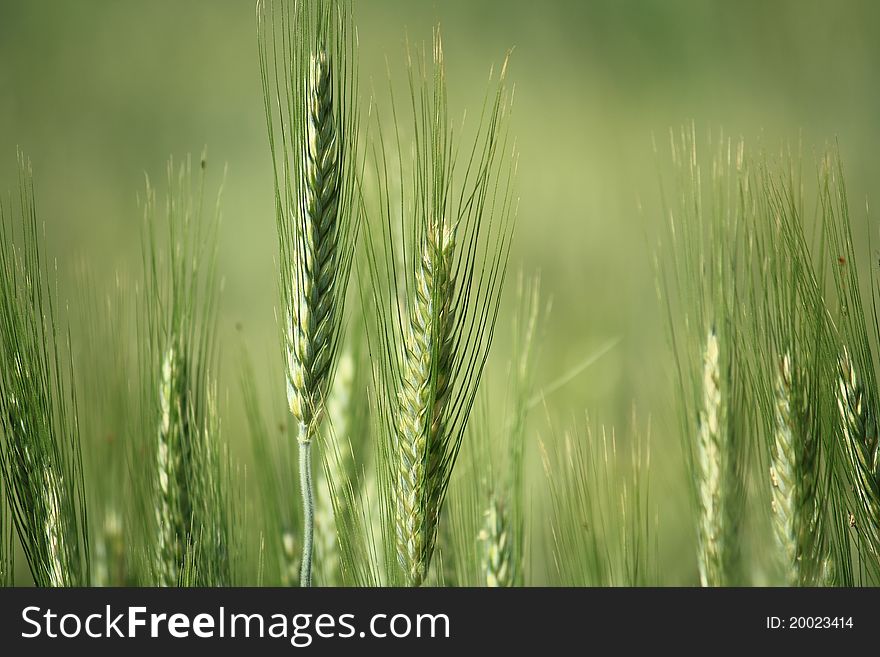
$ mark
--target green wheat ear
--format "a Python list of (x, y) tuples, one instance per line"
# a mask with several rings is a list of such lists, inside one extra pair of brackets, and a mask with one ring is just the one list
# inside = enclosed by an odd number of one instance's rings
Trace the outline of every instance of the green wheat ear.
[(780, 364), (776, 387), (776, 419), (770, 472), (772, 489), (772, 506), (777, 539), (784, 553), (788, 583), (792, 585), (812, 585), (823, 580), (822, 573), (827, 557), (824, 553), (821, 522), (822, 514), (820, 503), (819, 438), (810, 422), (802, 391), (804, 387), (804, 380), (793, 367), (790, 355), (785, 353)]
[(410, 308), (410, 323), (406, 336), (404, 363), (398, 401), (400, 407), (397, 442), (399, 451), (397, 480), (400, 487), (397, 498), (397, 528), (398, 554), (408, 571), (406, 575), (411, 582), (418, 583), (424, 578), (435, 538), (442, 496), (445, 491), (444, 463), (448, 450), (444, 413), (449, 400), (453, 353), (454, 325), (452, 266), (453, 245), (448, 227), (429, 228), (423, 241), (421, 261), (416, 274), (415, 299)]
[(337, 357), (347, 287), (359, 221), (355, 197), (357, 186), (357, 128), (355, 42), (349, 1), (318, 0), (308, 4), (261, 0), (257, 7), (258, 39), (264, 100), (274, 174), (276, 221), (278, 234), (284, 358), (287, 365), (287, 392), (290, 411), (298, 424), (300, 452), (300, 480), (305, 522), (301, 585), (311, 585), (314, 508), (311, 474), (311, 443), (318, 434)]
[(828, 153), (819, 165), (819, 207), (823, 223), (823, 237), (827, 242), (827, 251), (837, 304), (834, 320), (834, 342), (825, 357), (832, 364), (828, 387), (833, 393), (838, 411), (828, 432), (834, 439), (826, 448), (833, 466), (833, 520), (835, 542), (832, 547), (836, 580), (846, 585), (880, 578), (880, 445), (878, 441), (878, 415), (876, 349), (880, 335), (877, 310), (880, 299), (880, 281), (874, 276), (870, 276), (870, 298), (863, 300), (863, 282), (860, 278), (861, 248), (856, 248), (843, 170), (839, 155)]
[(151, 570), (156, 584), (163, 586), (191, 585), (218, 586), (231, 584), (232, 537), (229, 525), (228, 491), (229, 477), (219, 440), (219, 419), (215, 378), (217, 351), (215, 335), (217, 293), (216, 264), (216, 230), (219, 220), (220, 188), (215, 206), (205, 208), (206, 160), (203, 154), (195, 183), (190, 158), (178, 167), (171, 159), (167, 167), (167, 194), (164, 204), (157, 203), (156, 192), (148, 180), (143, 205), (145, 240), (144, 249), (146, 305), (143, 311), (146, 335), (142, 339), (141, 367), (144, 374), (144, 425), (154, 427), (155, 442), (148, 448), (154, 459), (154, 480), (150, 486), (153, 505), (154, 556)]
[(815, 265), (816, 258), (808, 242), (802, 213), (803, 191), (794, 165), (781, 174), (764, 165), (754, 177), (754, 183), (761, 192), (756, 214), (750, 229), (754, 231), (761, 268), (761, 283), (752, 289), (752, 303), (760, 322), (757, 348), (753, 349), (754, 390), (763, 419), (769, 463), (764, 470), (769, 476), (772, 523), (786, 585), (811, 586), (825, 583), (830, 557), (826, 518), (831, 454), (824, 451), (823, 438), (837, 421), (830, 394), (835, 354), (825, 298), (824, 269)]
[[(426, 579), (434, 551), (444, 499), (493, 336), (509, 250), (513, 214), (511, 186), (516, 157), (509, 150), (505, 122), (509, 100), (505, 89), (506, 61), (496, 93), (488, 97), (464, 170), (456, 166), (458, 144), (454, 143), (447, 116), (445, 70), (439, 32), (435, 35), (432, 64), (423, 55), (415, 64), (410, 56), (409, 78), (412, 97), (414, 151), (402, 142), (395, 109), (396, 152), (388, 152), (377, 143), (376, 175), (379, 182), (381, 202), (371, 226), (366, 257), (372, 283), (373, 300), (378, 311), (373, 334), (379, 353), (374, 363), (381, 415), (380, 467), (388, 469), (381, 480), (391, 540), (385, 541), (389, 581), (418, 586)], [(392, 179), (401, 185), (399, 192), (392, 191)]]
[(751, 437), (755, 435), (751, 374), (747, 345), (754, 344), (755, 330), (745, 301), (756, 257), (747, 224), (753, 216), (755, 201), (743, 145), (719, 139), (711, 163), (711, 175), (704, 178), (704, 166), (698, 150), (694, 125), (677, 137), (673, 131), (670, 136), (673, 167), (678, 178), (673, 201), (667, 208), (669, 253), (660, 274), (680, 383), (683, 449), (692, 475), (692, 493), (697, 519), (697, 565), (702, 586), (721, 586), (736, 583), (746, 494), (744, 470)]
[(726, 522), (725, 464), (728, 441), (726, 415), (728, 411), (723, 401), (720, 384), (721, 374), (719, 341), (716, 333), (711, 331), (707, 339), (704, 355), (703, 386), (703, 404), (700, 412), (697, 449), (700, 478), (699, 564), (701, 581), (704, 586), (722, 584), (726, 578), (725, 553), (732, 537)]
[(60, 336), (57, 320), (55, 290), (42, 253), (44, 234), (40, 231), (34, 197), (31, 164), (19, 154), (19, 184), (16, 222), (10, 208), (0, 200), (0, 372), (0, 468), (12, 518), (34, 581), (39, 586), (86, 586), (90, 580), (89, 539), (76, 401), (73, 386), (73, 363), (61, 354), (70, 355), (70, 343)]

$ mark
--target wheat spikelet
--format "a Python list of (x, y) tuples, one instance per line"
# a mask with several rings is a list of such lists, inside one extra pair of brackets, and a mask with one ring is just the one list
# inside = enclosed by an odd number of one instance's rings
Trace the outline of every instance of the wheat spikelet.
[(418, 586), (427, 573), (435, 541), (440, 508), (439, 499), (444, 491), (443, 471), (447, 437), (444, 424), (452, 366), (454, 311), (452, 307), (452, 263), (453, 241), (447, 226), (430, 228), (425, 235), (412, 299), (409, 306), (409, 330), (406, 338), (404, 367), (398, 397), (400, 406), (397, 442), (399, 452), (396, 494), (396, 534), (398, 557), (411, 585)]
[(849, 353), (845, 348), (839, 362), (839, 376), (836, 394), (841, 423), (841, 431), (846, 452), (849, 456), (854, 478), (856, 495), (867, 516), (869, 526), (862, 529), (869, 534), (872, 544), (877, 544), (880, 533), (880, 473), (880, 452), (878, 452), (878, 438), (877, 423), (872, 399), (862, 384), (853, 364)]
[(812, 585), (822, 566), (821, 543), (819, 536), (820, 509), (818, 505), (818, 450), (816, 437), (810, 434), (810, 429), (805, 417), (806, 410), (796, 393), (790, 354), (785, 354), (780, 363), (775, 391), (775, 426), (770, 473), (775, 534), (784, 555), (787, 581), (791, 585)]
[(511, 587), (514, 580), (512, 550), (513, 546), (510, 528), (504, 508), (494, 497), (491, 504), (485, 515), (485, 524), (480, 533), (480, 538), (482, 545), (482, 569), (486, 587)]

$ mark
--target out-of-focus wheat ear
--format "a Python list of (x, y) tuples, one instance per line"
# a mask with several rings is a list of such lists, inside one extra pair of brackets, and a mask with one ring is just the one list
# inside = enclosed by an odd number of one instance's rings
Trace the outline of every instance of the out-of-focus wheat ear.
[[(166, 193), (163, 204), (157, 203), (156, 192), (148, 180), (143, 201), (144, 227), (143, 251), (145, 286), (142, 328), (140, 365), (144, 380), (142, 405), (144, 426), (153, 427), (145, 452), (154, 455), (149, 488), (152, 561), (150, 570), (155, 584), (170, 586), (185, 585), (213, 586), (229, 583), (223, 550), (230, 544), (228, 534), (221, 538), (216, 534), (227, 516), (225, 487), (230, 483), (218, 455), (222, 450), (217, 443), (219, 430), (215, 382), (212, 374), (217, 361), (216, 316), (219, 293), (216, 272), (216, 233), (220, 220), (221, 183), (214, 206), (205, 203), (207, 156), (203, 153), (194, 177), (192, 158), (188, 157), (179, 166), (170, 158), (166, 170)], [(222, 539), (223, 551), (214, 549)]]
[(167, 351), (162, 364), (159, 391), (159, 406), (160, 414), (158, 424), (156, 455), (157, 493), (155, 506), (157, 535), (157, 549), (155, 569), (157, 585), (166, 587), (177, 586), (179, 567), (183, 560), (185, 547), (184, 540), (188, 527), (180, 516), (177, 495), (177, 487), (173, 480), (176, 476), (177, 469), (172, 461), (175, 457), (176, 445), (172, 445), (173, 437), (172, 432), (178, 410), (175, 391), (176, 384), (175, 367), (175, 357), (173, 348)]
[(90, 581), (90, 549), (73, 360), (69, 334), (58, 330), (56, 287), (43, 255), (44, 230), (39, 229), (30, 164), (19, 152), (18, 203), (8, 205), (0, 198), (0, 476), (14, 526), (36, 586), (86, 586)]
[(858, 529), (866, 535), (875, 552), (880, 544), (880, 455), (878, 451), (878, 429), (874, 401), (862, 383), (848, 352), (845, 348), (839, 360), (839, 373), (837, 395), (837, 403), (840, 415), (840, 427), (845, 450), (849, 457), (852, 480), (856, 497), (868, 521), (867, 526)]
[(787, 583), (794, 586), (812, 585), (821, 582), (824, 560), (820, 528), (821, 512), (818, 496), (819, 484), (817, 436), (811, 435), (803, 406), (795, 388), (801, 382), (794, 371), (790, 354), (785, 354), (780, 361), (775, 391), (776, 418), (770, 472), (774, 531), (783, 555)]
[(298, 584), (301, 566), (300, 564), (301, 552), (298, 547), (295, 536), (292, 532), (288, 531), (283, 533), (282, 538), (282, 548), (283, 560), (281, 576), (282, 585), (289, 587)]
[(511, 533), (504, 508), (497, 498), (493, 498), (491, 504), (485, 514), (485, 523), (479, 537), (482, 545), (482, 570), (485, 580), (485, 587), (509, 587), (513, 585), (515, 575), (514, 570)]
[(123, 519), (114, 506), (110, 505), (106, 508), (101, 527), (100, 536), (97, 538), (93, 554), (92, 585), (98, 587), (119, 586), (127, 584), (129, 579)]
[(784, 556), (784, 565), (787, 581), (791, 586), (800, 583), (799, 564), (798, 527), (794, 509), (798, 483), (795, 449), (795, 425), (792, 392), (791, 358), (787, 353), (780, 364), (775, 391), (776, 418), (770, 472), (773, 517), (775, 534)]
[(725, 407), (721, 387), (721, 355), (718, 335), (714, 329), (708, 333), (703, 362), (702, 401), (699, 417), (697, 450), (699, 473), (699, 493), (700, 513), (698, 538), (700, 579), (703, 586), (719, 586), (725, 583), (725, 552), (729, 538), (726, 523), (724, 474), (727, 446)]

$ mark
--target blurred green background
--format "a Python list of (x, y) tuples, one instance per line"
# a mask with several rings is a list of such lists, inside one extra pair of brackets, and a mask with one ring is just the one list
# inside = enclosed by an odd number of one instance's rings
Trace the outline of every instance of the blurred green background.
[[(404, 40), (429, 41), (433, 24), (440, 22), (444, 39), (452, 116), (479, 109), (489, 68), (514, 47), (511, 76), (517, 88), (512, 128), (521, 150), (517, 193), (522, 198), (511, 269), (539, 270), (554, 305), (539, 367), (539, 384), (560, 376), (610, 339), (621, 339), (614, 350), (547, 400), (548, 415), (560, 426), (588, 411), (595, 422), (627, 429), (634, 411), (640, 427), (651, 426), (653, 503), (660, 509), (661, 547), (672, 581), (694, 581), (692, 560), (674, 558), (692, 545), (674, 395), (674, 373), (651, 262), (662, 217), (658, 182), (669, 159), (654, 154), (652, 139), (663, 148), (670, 128), (694, 121), (699, 134), (722, 132), (770, 150), (801, 140), (808, 155), (837, 139), (846, 168), (852, 204), (859, 209), (880, 173), (880, 39), (880, 4), (871, 1), (765, 0), (712, 1), (708, 0), (368, 0), (356, 2), (363, 93), (386, 94), (386, 58), (396, 75), (403, 71)], [(19, 145), (35, 164), (38, 205), (64, 280), (82, 259), (108, 281), (118, 269), (136, 274), (140, 255), (140, 217), (135, 200), (145, 173), (161, 180), (167, 156), (207, 151), (217, 181), (224, 162), (230, 168), (224, 194), (219, 269), (225, 280), (220, 329), (226, 343), (223, 388), (236, 396), (237, 324), (259, 363), (274, 356), (275, 239), (270, 168), (260, 92), (253, 0), (1, 0), (0, 5), (0, 188), (15, 188), (15, 149)], [(489, 383), (500, 379), (509, 344), (509, 322), (502, 322)], [(233, 418), (226, 433), (235, 441), (242, 425)], [(532, 431), (539, 436), (547, 423), (538, 416)]]

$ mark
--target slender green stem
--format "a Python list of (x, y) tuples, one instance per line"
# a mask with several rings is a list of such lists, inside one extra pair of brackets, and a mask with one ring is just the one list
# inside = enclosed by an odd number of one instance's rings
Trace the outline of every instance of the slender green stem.
[(314, 519), (314, 504), (311, 465), (311, 438), (305, 425), (300, 423), (299, 458), (299, 467), (303, 508), (304, 529), (303, 534), (303, 551), (301, 563), (301, 587), (310, 587), (312, 579), (312, 566)]

